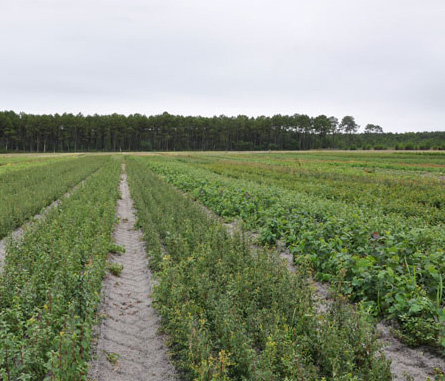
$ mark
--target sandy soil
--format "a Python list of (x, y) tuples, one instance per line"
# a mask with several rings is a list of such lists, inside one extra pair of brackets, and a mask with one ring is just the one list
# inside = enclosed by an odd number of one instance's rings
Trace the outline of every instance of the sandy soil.
[(391, 369), (395, 380), (415, 380), (424, 381), (428, 379), (434, 380), (434, 368), (445, 372), (445, 360), (433, 353), (427, 347), (414, 348), (410, 348), (397, 340), (391, 332), (389, 327), (382, 323), (377, 324), (377, 331), (382, 340), (385, 344), (384, 351), (387, 357), (392, 360)]
[(154, 380), (158, 381), (178, 379), (170, 361), (163, 337), (158, 333), (159, 323), (159, 318), (152, 306), (151, 296), (153, 281), (152, 276), (148, 268), (147, 257), (144, 247), (142, 231), (134, 230), (136, 220), (125, 172), (121, 178), (120, 188), (122, 199), (118, 201), (117, 212), (119, 222), (115, 229), (114, 236), (117, 245), (125, 247), (125, 254), (112, 256), (112, 261), (123, 265), (123, 271), (119, 277), (109, 274), (104, 281), (104, 298), (100, 313), (104, 318), (98, 329), (98, 338), (94, 358), (90, 365), (89, 379), (106, 381), (121, 380)]

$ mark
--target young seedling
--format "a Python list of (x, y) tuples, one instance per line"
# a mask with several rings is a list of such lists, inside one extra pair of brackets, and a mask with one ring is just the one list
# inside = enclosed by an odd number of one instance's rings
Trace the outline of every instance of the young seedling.
[(125, 253), (125, 248), (121, 246), (113, 244), (109, 249), (109, 253), (111, 254), (118, 255), (123, 255), (121, 254)]
[(120, 356), (119, 355), (119, 354), (112, 352), (105, 352), (106, 354), (107, 360), (114, 366), (115, 366)]
[(123, 270), (124, 266), (121, 264), (113, 262), (107, 262), (106, 266), (109, 271), (115, 276), (120, 276)]

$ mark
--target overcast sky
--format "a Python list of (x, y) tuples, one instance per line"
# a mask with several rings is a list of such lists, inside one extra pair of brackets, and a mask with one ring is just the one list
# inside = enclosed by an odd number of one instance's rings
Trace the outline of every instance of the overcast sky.
[(0, 0), (0, 110), (33, 113), (80, 112), (84, 114), (137, 113), (149, 115), (164, 112), (187, 115), (250, 115), (299, 114), (337, 116), (352, 115), (363, 128), (367, 123), (380, 124), (386, 132), (445, 130), (445, 0), (267, 0), (175, 0)]

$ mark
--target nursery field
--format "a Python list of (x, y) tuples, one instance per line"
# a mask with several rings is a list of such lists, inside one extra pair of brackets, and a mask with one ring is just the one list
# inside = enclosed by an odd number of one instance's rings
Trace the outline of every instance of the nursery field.
[(15, 157), (7, 160), (0, 158), (0, 239), (15, 228), (21, 226), (25, 220), (33, 216), (44, 207), (62, 196), (66, 192), (98, 169), (107, 159), (103, 157), (80, 157), (74, 156), (70, 157), (62, 156), (55, 158), (48, 157), (43, 159), (38, 156), (34, 157)]
[[(142, 230), (150, 271), (146, 282), (155, 279), (152, 294), (142, 296), (156, 308), (176, 374), (151, 379), (142, 359), (124, 359), (126, 351), (106, 354), (115, 374), (124, 380), (121, 364), (133, 363), (144, 379), (239, 380), (391, 380), (393, 376), (374, 327), (377, 321), (387, 320), (400, 340), (410, 346), (426, 345), (440, 353), (445, 351), (444, 264), (445, 230), (445, 157), (444, 153), (342, 152), (185, 153), (104, 155), (0, 156), (0, 239), (5, 238), (4, 264), (0, 271), (0, 377), (5, 380), (64, 380), (87, 379), (96, 341), (95, 329), (106, 317), (98, 314), (104, 276), (118, 283), (133, 282), (112, 258), (126, 255), (124, 248), (116, 245), (112, 232), (123, 223), (115, 214), (123, 172), (137, 213), (137, 229)], [(325, 306), (316, 295), (315, 281), (332, 288), (333, 297)], [(278, 247), (284, 248), (293, 256), (294, 271), (280, 258)], [(31, 218), (56, 200), (60, 202), (46, 211), (44, 218), (35, 221)], [(20, 238), (10, 238), (11, 232), (30, 220)], [(122, 324), (138, 325), (136, 309)], [(431, 369), (431, 379), (441, 379), (445, 369)], [(121, 346), (125, 345), (124, 328), (118, 334)]]
[(295, 263), (313, 269), (317, 279), (335, 284), (345, 295), (375, 316), (393, 319), (397, 324), (404, 339), (411, 344), (445, 345), (444, 327), (445, 317), (443, 292), (445, 232), (445, 155), (441, 153), (379, 153), (316, 152), (310, 153), (207, 154), (163, 155), (153, 158), (141, 158), (151, 169), (182, 190), (188, 193), (227, 220), (235, 218), (244, 222), (246, 229), (259, 233), (260, 244), (273, 246), (280, 240), (284, 242), (294, 257)]

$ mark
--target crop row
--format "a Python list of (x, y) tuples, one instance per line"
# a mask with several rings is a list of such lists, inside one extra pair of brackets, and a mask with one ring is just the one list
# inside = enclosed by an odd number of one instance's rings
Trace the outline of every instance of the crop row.
[(374, 314), (393, 318), (400, 326), (406, 340), (412, 344), (445, 345), (443, 323), (445, 319), (443, 285), (445, 266), (443, 259), (445, 238), (443, 224), (431, 225), (426, 223), (419, 217), (406, 218), (394, 213), (387, 215), (377, 209), (362, 208), (358, 205), (351, 205), (281, 188), (275, 185), (221, 176), (207, 170), (197, 168), (170, 158), (140, 158), (152, 169), (180, 189), (189, 193), (195, 198), (224, 218), (241, 218), (249, 229), (259, 230), (263, 244), (272, 244), (282, 239), (294, 255), (295, 263), (308, 264), (316, 270), (318, 279), (336, 283), (353, 301), (361, 301), (363, 307)]
[(13, 156), (6, 156), (0, 155), (0, 176), (4, 174), (4, 173), (17, 171), (32, 167), (36, 167), (43, 166), (61, 161), (71, 160), (74, 156), (75, 157), (79, 155), (74, 155), (43, 156), (43, 155), (39, 157), (34, 155), (26, 156), (17, 155)]
[[(22, 239), (9, 243), (5, 263), (0, 276), (0, 378), (7, 380), (30, 380), (53, 379), (73, 380), (85, 378), (91, 338), (91, 330), (100, 296), (101, 283), (105, 266), (105, 259), (111, 245), (111, 232), (114, 225), (120, 167), (119, 161), (113, 158), (80, 160), (74, 167), (64, 163), (66, 169), (77, 171), (78, 177), (73, 183), (93, 169), (101, 168), (56, 208), (51, 209), (45, 218), (28, 227)], [(89, 168), (81, 177), (77, 168), (85, 166)], [(59, 171), (60, 177), (65, 172)]]
[(209, 158), (218, 158), (224, 160), (230, 159), (245, 162), (284, 165), (284, 166), (291, 165), (296, 161), (301, 162), (307, 169), (331, 173), (333, 169), (339, 169), (344, 173), (354, 173), (368, 169), (374, 169), (378, 172), (393, 171), (414, 172), (421, 173), (426, 171), (431, 172), (436, 172), (439, 174), (444, 172), (444, 165), (445, 153), (440, 151), (432, 152), (382, 152), (322, 151), (308, 151), (276, 152), (262, 153), (213, 153), (211, 152), (199, 153), (194, 152), (188, 156), (199, 156)]
[[(262, 159), (253, 160), (249, 158), (233, 160), (232, 155), (224, 158), (208, 156), (198, 156), (194, 165), (227, 177), (247, 179), (267, 185), (272, 185), (293, 191), (331, 200), (337, 200), (387, 214), (395, 213), (405, 217), (421, 217), (423, 221), (432, 224), (445, 223), (445, 195), (443, 191), (443, 184), (433, 176), (420, 176), (415, 172), (409, 170), (399, 171), (396, 177), (393, 171), (382, 171), (375, 168), (372, 163), (338, 163), (304, 160), (304, 156), (294, 157), (290, 155), (287, 159), (278, 160), (264, 154)], [(433, 166), (427, 169), (440, 169)]]
[(144, 232), (150, 258), (150, 266), (154, 270), (159, 283), (153, 294), (155, 305), (162, 317), (163, 328), (168, 335), (170, 347), (185, 379), (211, 380), (297, 379), (312, 380), (326, 378), (340, 380), (391, 379), (388, 363), (380, 352), (376, 338), (370, 326), (361, 315), (342, 302), (335, 302), (327, 313), (317, 313), (307, 280), (309, 276), (302, 270), (297, 274), (291, 274), (276, 253), (252, 249), (244, 236), (236, 234), (232, 237), (214, 217), (210, 216), (197, 204), (150, 171), (144, 159), (127, 158), (127, 172), (132, 195), (138, 210), (138, 223)]
[(59, 198), (66, 192), (91, 174), (96, 171), (106, 162), (107, 157), (85, 157), (59, 160), (55, 162), (49, 161), (43, 165), (33, 166), (16, 171), (4, 173), (0, 176), (0, 240), (15, 228), (22, 225), (24, 221), (37, 213), (44, 207), (48, 205), (53, 201)]

